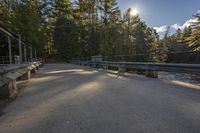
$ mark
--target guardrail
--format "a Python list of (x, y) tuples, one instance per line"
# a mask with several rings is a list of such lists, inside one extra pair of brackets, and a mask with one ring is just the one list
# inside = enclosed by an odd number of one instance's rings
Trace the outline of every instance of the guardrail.
[(0, 65), (0, 98), (12, 98), (16, 96), (18, 91), (16, 81), (17, 83), (17, 79), (21, 78), (22, 79), (29, 80), (31, 77), (31, 73), (35, 73), (39, 68), (42, 64), (40, 61), (36, 61), (31, 63), (19, 65)]
[(7, 56), (0, 56), (0, 64), (9, 64), (9, 57)]
[[(20, 64), (24, 62), (31, 61), (33, 61), (34, 58), (36, 59), (38, 55), (36, 48), (35, 48), (30, 44), (26, 43), (28, 42), (23, 41), (21, 35), (18, 34), (11, 31), (4, 27), (3, 28), (1, 24), (0, 26), (0, 32), (7, 37), (8, 53), (7, 52), (8, 56), (8, 59), (6, 56), (6, 61), (2, 56), (2, 59), (0, 57), (0, 60), (2, 60), (4, 61), (0, 61), (2, 65), (3, 64), (5, 63), (10, 64), (16, 64), (17, 61)], [(13, 39), (15, 41), (17, 41), (18, 45), (17, 53), (19, 53), (19, 55), (14, 55), (15, 52), (13, 52), (17, 50), (15, 49), (13, 49), (12, 43)], [(33, 56), (34, 54), (34, 57)]]
[(83, 61), (73, 61), (73, 63), (81, 65), (86, 65), (96, 67), (106, 68), (111, 67), (119, 68), (119, 70), (126, 71), (125, 69), (126, 69), (145, 70), (147, 74), (147, 75), (151, 75), (150, 73), (154, 72), (153, 76), (154, 75), (153, 77), (157, 77), (155, 74), (155, 72), (161, 71), (168, 72), (184, 73), (195, 74), (200, 75), (200, 64), (185, 64), (167, 63), (155, 63), (133, 62), (113, 62), (103, 61), (99, 62)]

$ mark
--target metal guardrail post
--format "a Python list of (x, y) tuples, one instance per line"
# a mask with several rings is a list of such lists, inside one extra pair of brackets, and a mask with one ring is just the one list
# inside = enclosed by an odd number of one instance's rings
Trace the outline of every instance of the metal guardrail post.
[[(23, 61), (23, 53), (24, 52), (24, 56), (24, 58), (25, 62), (30, 61), (32, 61), (33, 57), (33, 50), (34, 50), (32, 46), (33, 45), (27, 44), (22, 40), (21, 35), (13, 33), (9, 31), (8, 30), (1, 27), (0, 26), (0, 31), (1, 31), (7, 35), (8, 37), (8, 42), (9, 58), (9, 63), (12, 64), (13, 62), (13, 58), (14, 56), (12, 54), (12, 49), (11, 38), (16, 40), (18, 41), (19, 53), (19, 62), (22, 63)], [(28, 55), (27, 52), (26, 48), (29, 48), (30, 50), (30, 59), (26, 56)], [(37, 53), (35, 50), (35, 58), (37, 58)], [(24, 51), (22, 50), (23, 46), (24, 44)]]
[(24, 46), (24, 61), (27, 62), (27, 57), (26, 50), (26, 46)]
[(35, 55), (35, 59), (37, 59), (37, 53), (36, 48), (34, 49)]
[(30, 48), (30, 60), (31, 62), (33, 57), (32, 52), (32, 45)]
[(21, 39), (21, 35), (17, 35), (19, 36), (19, 60), (21, 64), (22, 62), (22, 47), (21, 44), (22, 46)]
[(10, 36), (8, 36), (8, 40), (9, 50), (9, 63), (12, 64), (12, 54), (11, 41)]

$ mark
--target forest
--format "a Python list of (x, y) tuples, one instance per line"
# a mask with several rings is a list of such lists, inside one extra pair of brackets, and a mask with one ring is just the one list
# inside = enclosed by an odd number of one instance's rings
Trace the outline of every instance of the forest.
[[(132, 14), (132, 9), (130, 8), (125, 12), (120, 11), (116, 0), (37, 0), (0, 0), (0, 26), (10, 30), (21, 35), (23, 40), (31, 44), (38, 49), (41, 57), (69, 61), (73, 59), (80, 59), (84, 60), (95, 55), (102, 55), (108, 60), (112, 60), (146, 62), (165, 62), (188, 63), (200, 63), (200, 13), (193, 14), (197, 21), (197, 22), (192, 23), (190, 27), (187, 27), (183, 30), (178, 29), (175, 34), (171, 35), (166, 31), (164, 38), (160, 38), (156, 30), (151, 27), (148, 27), (140, 18), (139, 14), (135, 15)], [(4, 35), (0, 32), (0, 56), (7, 56), (8, 52), (5, 52), (7, 48), (6, 40)]]

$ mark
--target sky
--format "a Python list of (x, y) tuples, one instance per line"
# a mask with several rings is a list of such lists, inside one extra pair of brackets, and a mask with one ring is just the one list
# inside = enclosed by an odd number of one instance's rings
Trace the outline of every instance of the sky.
[(166, 29), (166, 26), (170, 26), (174, 28), (183, 27), (183, 26), (188, 24), (188, 21), (194, 21), (193, 14), (195, 14), (200, 8), (200, 0), (117, 0), (118, 4), (123, 13), (126, 9), (130, 8), (137, 9), (139, 12), (139, 14), (143, 21), (145, 21), (148, 26), (158, 28), (159, 30)]

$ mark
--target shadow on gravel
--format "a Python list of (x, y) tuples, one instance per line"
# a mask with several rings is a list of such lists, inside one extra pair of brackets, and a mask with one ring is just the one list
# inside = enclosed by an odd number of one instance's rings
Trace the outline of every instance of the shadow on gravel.
[(11, 99), (0, 99), (0, 117), (6, 113), (4, 110), (11, 102), (15, 100), (15, 98)]
[(6, 100), (0, 100), (0, 118), (5, 112), (3, 110), (6, 105), (7, 102), (8, 104), (8, 101)]
[[(4, 99), (0, 99), (0, 117), (6, 113), (4, 110), (5, 108), (17, 98), (17, 96), (14, 98)], [(29, 81), (18, 81), (17, 86), (18, 87), (18, 91), (23, 91), (25, 89), (28, 82)]]

